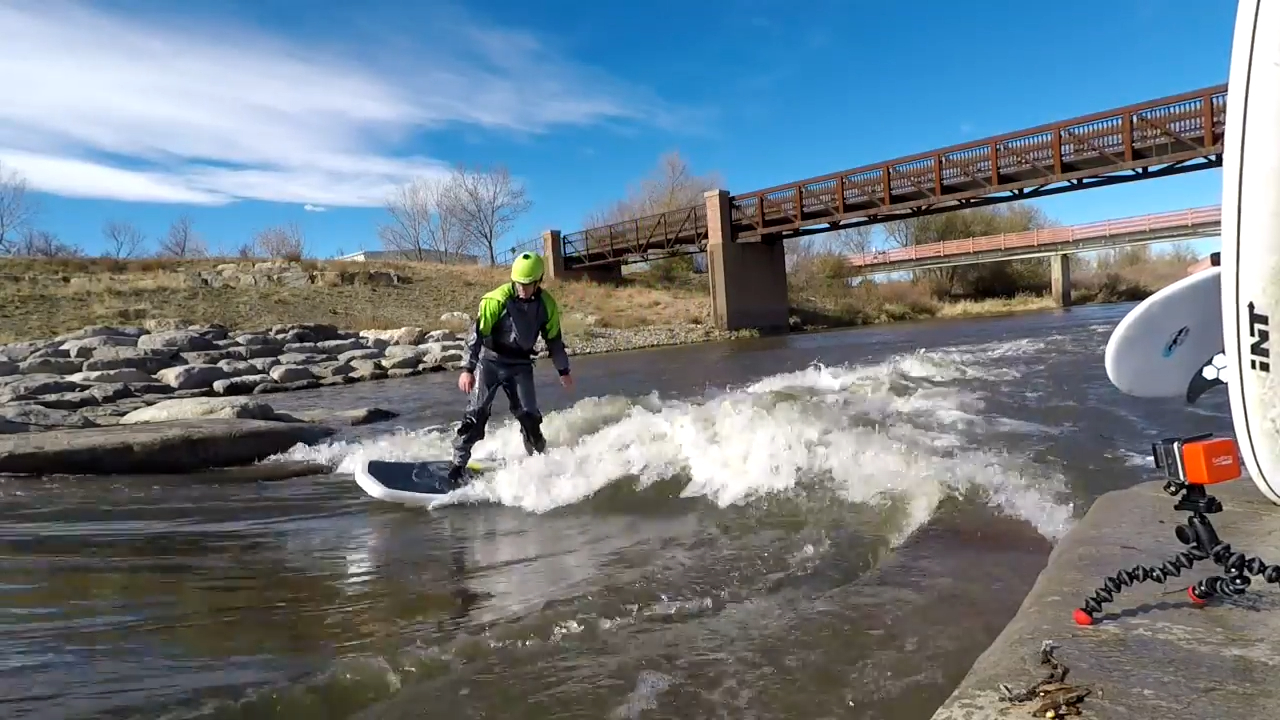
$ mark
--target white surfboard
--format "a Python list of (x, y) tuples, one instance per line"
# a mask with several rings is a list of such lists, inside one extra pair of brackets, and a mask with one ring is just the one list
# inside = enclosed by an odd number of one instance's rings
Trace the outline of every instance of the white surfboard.
[(1236, 437), (1244, 464), (1260, 491), (1274, 503), (1280, 504), (1280, 428), (1276, 425), (1280, 404), (1280, 386), (1275, 373), (1280, 370), (1271, 357), (1271, 320), (1280, 309), (1280, 3), (1275, 0), (1239, 0), (1228, 80), (1230, 90), (1225, 132), (1222, 211), (1222, 303), (1228, 390)]
[(1109, 380), (1124, 394), (1147, 398), (1185, 397), (1191, 403), (1209, 387), (1219, 383), (1201, 372), (1224, 348), (1221, 303), (1221, 268), (1213, 267), (1179, 280), (1151, 295), (1126, 315), (1113, 330), (1104, 352), (1104, 364)]
[[(352, 473), (358, 485), (370, 496), (378, 500), (416, 507), (432, 507), (442, 503), (460, 489), (449, 489), (446, 477), (450, 463), (444, 460), (424, 461), (390, 461), (364, 458)], [(472, 462), (468, 467), (468, 476), (464, 482), (469, 483), (479, 474), (490, 468)]]

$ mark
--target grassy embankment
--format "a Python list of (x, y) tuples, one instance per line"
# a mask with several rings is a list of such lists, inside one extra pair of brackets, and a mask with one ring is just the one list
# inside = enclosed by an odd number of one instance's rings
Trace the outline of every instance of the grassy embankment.
[[(49, 337), (93, 324), (134, 323), (153, 318), (180, 318), (194, 323), (215, 321), (237, 329), (298, 322), (330, 323), (348, 329), (396, 328), (406, 326), (441, 327), (440, 316), (453, 310), (473, 314), (482, 294), (501, 284), (507, 276), (505, 268), (450, 266), (428, 263), (351, 263), (303, 260), (304, 270), (346, 271), (389, 270), (401, 275), (403, 284), (384, 287), (367, 284), (282, 286), (201, 287), (190, 280), (191, 275), (237, 259), (182, 261), (151, 259), (118, 261), (98, 259), (0, 259), (0, 342)], [(658, 288), (639, 283), (617, 288), (585, 283), (561, 283), (553, 286), (570, 328), (584, 326), (587, 316), (596, 316), (601, 327), (632, 327), (644, 325), (705, 322), (711, 311), (707, 291), (687, 284)]]
[[(181, 318), (191, 322), (218, 322), (237, 329), (292, 322), (322, 322), (355, 329), (389, 328), (410, 325), (437, 327), (442, 314), (451, 311), (473, 312), (480, 295), (504, 281), (506, 269), (411, 263), (347, 263), (303, 261), (305, 269), (348, 271), (392, 269), (409, 282), (384, 288), (370, 285), (305, 286), (199, 287), (188, 276), (233, 259), (195, 261), (13, 258), (0, 260), (0, 342), (48, 337), (93, 324), (132, 323), (151, 318)], [(806, 326), (842, 326), (939, 317), (966, 317), (1049, 307), (1043, 272), (1002, 297), (954, 297), (939, 289), (938, 278), (922, 277), (918, 282), (866, 283), (852, 289), (838, 280), (831, 258), (812, 258), (796, 265), (790, 277), (793, 316)], [(576, 330), (591, 320), (599, 327), (624, 328), (652, 325), (708, 324), (711, 310), (706, 276), (689, 274), (686, 261), (675, 259), (656, 269), (631, 276), (620, 286), (573, 282), (552, 285), (567, 315), (566, 329)], [(1182, 252), (1153, 256), (1139, 251), (1112, 254), (1087, 265), (1078, 261), (1072, 271), (1075, 303), (1138, 300), (1181, 276), (1195, 259)]]
[[(1051, 308), (1048, 260), (1027, 260), (1001, 264), (991, 263), (944, 270), (921, 271), (913, 281), (875, 282), (868, 280), (849, 288), (843, 279), (843, 267), (829, 258), (821, 257), (798, 262), (790, 277), (792, 313), (806, 325), (834, 327), (936, 318), (977, 317)], [(1093, 257), (1075, 256), (1071, 265), (1072, 305), (1138, 301), (1184, 276), (1198, 257), (1185, 246), (1177, 246), (1155, 253), (1149, 245), (1096, 253)], [(956, 287), (966, 288), (968, 292), (955, 292)]]

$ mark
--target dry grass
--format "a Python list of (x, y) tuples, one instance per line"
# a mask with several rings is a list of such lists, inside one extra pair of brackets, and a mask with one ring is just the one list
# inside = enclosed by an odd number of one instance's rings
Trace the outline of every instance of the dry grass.
[(994, 298), (978, 300), (965, 299), (941, 303), (936, 316), (945, 318), (958, 317), (973, 317), (1054, 308), (1054, 301), (1047, 295), (1021, 294), (1012, 298)]
[(1172, 257), (1157, 257), (1149, 261), (1137, 263), (1114, 263), (1100, 262), (1073, 272), (1072, 281), (1073, 303), (1119, 302), (1140, 300), (1186, 275), (1188, 266), (1195, 262), (1196, 258), (1174, 253)]
[[(95, 259), (0, 259), (0, 342), (48, 337), (93, 324), (134, 323), (153, 318), (180, 318), (190, 322), (216, 322), (240, 329), (296, 322), (324, 322), (350, 329), (396, 328), (408, 325), (439, 327), (442, 314), (455, 310), (473, 314), (480, 295), (507, 280), (505, 268), (414, 263), (350, 263), (303, 261), (304, 269), (336, 271), (391, 270), (408, 279), (406, 284), (384, 287), (367, 285), (231, 287), (215, 288), (192, 286), (186, 276), (234, 260), (226, 259), (179, 262), (153, 259), (121, 262)], [(820, 260), (790, 275), (792, 316), (801, 326), (828, 327), (871, 324), (936, 317), (969, 317), (1047, 308), (1053, 303), (1042, 293), (1020, 293), (1005, 299), (937, 299), (924, 284), (866, 282), (852, 289), (841, 280), (839, 267), (824, 267)], [(548, 284), (566, 312), (566, 331), (580, 331), (587, 323), (610, 328), (709, 323), (711, 311), (707, 277), (665, 267), (630, 276), (620, 285), (574, 281)], [(1189, 260), (1184, 254), (1153, 256), (1131, 253), (1088, 264), (1079, 263), (1073, 273), (1074, 303), (1139, 300), (1185, 274)]]
[[(409, 279), (407, 284), (384, 287), (362, 285), (286, 287), (282, 286), (209, 288), (188, 285), (187, 273), (211, 269), (231, 259), (184, 262), (152, 260), (119, 263), (99, 260), (25, 259), (0, 260), (0, 342), (48, 337), (93, 324), (132, 323), (154, 318), (179, 318), (194, 322), (218, 322), (236, 328), (262, 327), (277, 323), (322, 322), (353, 329), (391, 328), (412, 325), (436, 328), (445, 312), (462, 311), (473, 315), (480, 296), (506, 280), (506, 270), (474, 266), (449, 266), (427, 263), (363, 263), (303, 262), (308, 270), (392, 270)], [(673, 323), (706, 323), (710, 317), (710, 302), (706, 291), (694, 287), (661, 289), (634, 282), (621, 287), (576, 282), (549, 284), (565, 311), (567, 330), (583, 326), (586, 316), (595, 316), (598, 327), (621, 327)]]
[[(1046, 309), (1055, 305), (1047, 293), (1023, 290), (1003, 298), (967, 298), (937, 297), (926, 283), (866, 281), (851, 289), (844, 283), (842, 263), (830, 258), (811, 259), (791, 274), (790, 284), (793, 320), (807, 327), (840, 327), (931, 318), (976, 317)], [(1185, 275), (1197, 258), (1184, 247), (1155, 255), (1148, 245), (1104, 253), (1089, 262), (1075, 261), (1072, 273), (1072, 303), (1077, 305), (1141, 300)]]

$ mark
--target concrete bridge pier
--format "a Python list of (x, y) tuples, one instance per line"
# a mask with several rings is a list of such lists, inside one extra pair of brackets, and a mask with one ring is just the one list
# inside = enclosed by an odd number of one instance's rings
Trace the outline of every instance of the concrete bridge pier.
[(730, 196), (726, 190), (713, 190), (705, 194), (708, 227), (707, 256), (714, 324), (720, 329), (729, 330), (745, 329), (784, 330), (789, 328), (789, 304), (784, 245), (782, 241), (764, 242), (735, 242), (732, 233), (732, 218)]
[(619, 282), (622, 278), (622, 263), (574, 269), (566, 269), (560, 230), (545, 230), (543, 234), (543, 256), (546, 264), (545, 279), (552, 281), (585, 280), (601, 283)]
[(1068, 307), (1072, 305), (1071, 298), (1072, 291), (1071, 284), (1071, 268), (1070, 255), (1065, 253), (1050, 256), (1051, 286), (1051, 296), (1055, 304), (1060, 307)]

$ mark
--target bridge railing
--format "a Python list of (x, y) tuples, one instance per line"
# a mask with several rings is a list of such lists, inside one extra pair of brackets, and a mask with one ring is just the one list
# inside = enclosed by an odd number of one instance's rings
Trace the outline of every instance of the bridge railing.
[(899, 213), (917, 206), (1005, 192), (1023, 186), (1046, 185), (1062, 181), (1065, 174), (1091, 174), (1169, 162), (1188, 154), (1206, 155), (1222, 141), (1225, 127), (1227, 87), (1219, 86), (1150, 101), (833, 174), (733, 196), (734, 237), (746, 237), (767, 232), (789, 231), (816, 223), (859, 216)]
[[(768, 233), (789, 233), (808, 226), (870, 216), (884, 221), (920, 208), (1021, 191), (1007, 199), (1032, 197), (1045, 188), (1069, 180), (1100, 179), (1115, 172), (1164, 165), (1172, 167), (1219, 152), (1225, 130), (1227, 86), (1220, 85), (1035, 127), (832, 174), (732, 196), (732, 231), (735, 238), (749, 238)], [(698, 205), (562, 235), (564, 256), (589, 264), (612, 261), (649, 251), (706, 246), (706, 205)]]
[(566, 257), (577, 256), (590, 256), (618, 258), (654, 251), (663, 251), (685, 246), (705, 246), (707, 238), (707, 226), (706, 205), (702, 204), (571, 233), (562, 236), (563, 251)]
[(501, 264), (511, 264), (518, 255), (526, 251), (532, 251), (542, 255), (544, 250), (543, 244), (543, 240), (540, 236), (516, 244), (496, 254), (498, 263)]
[(1220, 223), (1221, 210), (1219, 205), (1054, 228), (1050, 228), (956, 240), (943, 241), (912, 246), (850, 255), (845, 258), (848, 267), (864, 267), (909, 261), (1042, 246), (1061, 245), (1087, 239), (1133, 235), (1182, 228), (1200, 228)]

